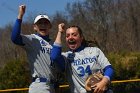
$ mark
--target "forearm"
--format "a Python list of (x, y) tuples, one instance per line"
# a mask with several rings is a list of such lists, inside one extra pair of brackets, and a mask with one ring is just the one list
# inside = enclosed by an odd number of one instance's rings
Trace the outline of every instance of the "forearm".
[(65, 67), (65, 62), (64, 58), (61, 54), (62, 50), (61, 47), (55, 44), (54, 43), (51, 53), (50, 57), (51, 55), (51, 61), (52, 59), (54, 63), (55, 62), (58, 66), (59, 67), (64, 71)]
[(62, 32), (58, 31), (55, 42), (56, 43), (60, 45), (62, 44), (62, 39), (61, 41), (62, 36)]
[(62, 44), (62, 40), (60, 39), (62, 39), (62, 35), (65, 30), (64, 31), (64, 26), (65, 24), (64, 23), (60, 23), (58, 26), (58, 31), (55, 42), (56, 43), (60, 45)]
[(59, 60), (60, 56), (61, 56), (62, 48), (59, 44), (56, 43), (55, 42), (51, 51), (51, 59), (54, 60)]
[(62, 23), (58, 25), (58, 31), (53, 47), (51, 53), (51, 58), (55, 63), (56, 61), (56, 63), (63, 71), (65, 68), (65, 62), (64, 58), (61, 54), (62, 50), (62, 45), (61, 47), (62, 42), (61, 37), (62, 39), (62, 34), (64, 30), (63, 28), (64, 24)]
[(24, 15), (19, 13), (17, 17), (17, 19), (18, 19), (22, 20), (23, 16)]
[(21, 19), (17, 19), (14, 26), (12, 31), (11, 38), (12, 42), (19, 45), (23, 45), (22, 38), (20, 34), (21, 32), (21, 26), (22, 20)]
[(108, 66), (107, 66), (103, 69), (104, 73), (104, 77), (108, 78), (109, 81), (113, 78), (114, 70), (112, 66), (110, 65)]

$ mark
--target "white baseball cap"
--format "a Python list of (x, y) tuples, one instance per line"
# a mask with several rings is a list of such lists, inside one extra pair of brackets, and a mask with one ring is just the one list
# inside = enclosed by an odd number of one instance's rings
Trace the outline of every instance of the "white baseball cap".
[(34, 24), (39, 21), (39, 20), (43, 18), (47, 19), (50, 23), (51, 25), (50, 18), (46, 15), (41, 15), (41, 14), (37, 16), (34, 21)]

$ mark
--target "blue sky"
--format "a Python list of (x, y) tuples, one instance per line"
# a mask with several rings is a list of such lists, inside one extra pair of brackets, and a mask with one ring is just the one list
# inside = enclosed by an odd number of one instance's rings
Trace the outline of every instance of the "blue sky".
[(46, 13), (50, 16), (54, 14), (57, 11), (64, 11), (67, 3), (69, 3), (67, 2), (71, 3), (79, 0), (0, 0), (0, 28), (4, 27), (7, 24), (15, 22), (16, 19), (18, 14), (18, 9), (19, 5), (24, 4), (26, 5), (26, 12), (24, 18), (32, 13)]

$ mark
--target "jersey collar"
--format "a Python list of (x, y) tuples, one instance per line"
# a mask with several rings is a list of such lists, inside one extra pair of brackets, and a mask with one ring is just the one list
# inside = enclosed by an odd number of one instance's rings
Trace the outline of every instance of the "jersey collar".
[(50, 40), (49, 35), (43, 36), (39, 35), (41, 34), (36, 33), (36, 35), (40, 36), (40, 37), (49, 42), (51, 39)]
[(75, 50), (71, 50), (70, 48), (70, 51), (74, 52), (78, 52), (84, 49), (86, 47), (82, 45), (83, 46), (81, 46)]

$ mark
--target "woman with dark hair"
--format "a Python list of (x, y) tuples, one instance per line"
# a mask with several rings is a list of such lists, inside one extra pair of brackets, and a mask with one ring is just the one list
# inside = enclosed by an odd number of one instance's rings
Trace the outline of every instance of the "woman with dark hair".
[[(112, 93), (112, 91), (106, 87), (109, 85), (109, 84), (113, 76), (114, 71), (112, 66), (107, 59), (102, 51), (97, 47), (93, 47), (89, 46), (83, 35), (81, 28), (77, 26), (70, 26), (70, 27), (66, 29), (66, 41), (68, 48), (69, 46), (69, 51), (62, 53), (62, 46), (61, 44), (62, 34), (64, 34), (64, 23), (62, 23), (58, 25), (58, 33), (52, 49), (51, 54), (51, 59), (55, 61), (62, 70), (66, 72), (67, 79), (68, 79), (71, 91), (71, 93), (88, 93), (89, 91), (92, 93)], [(86, 79), (92, 74), (96, 73), (99, 72), (103, 72), (103, 76), (102, 80), (98, 83), (97, 84), (93, 84), (92, 88), (87, 89), (85, 86)]]

